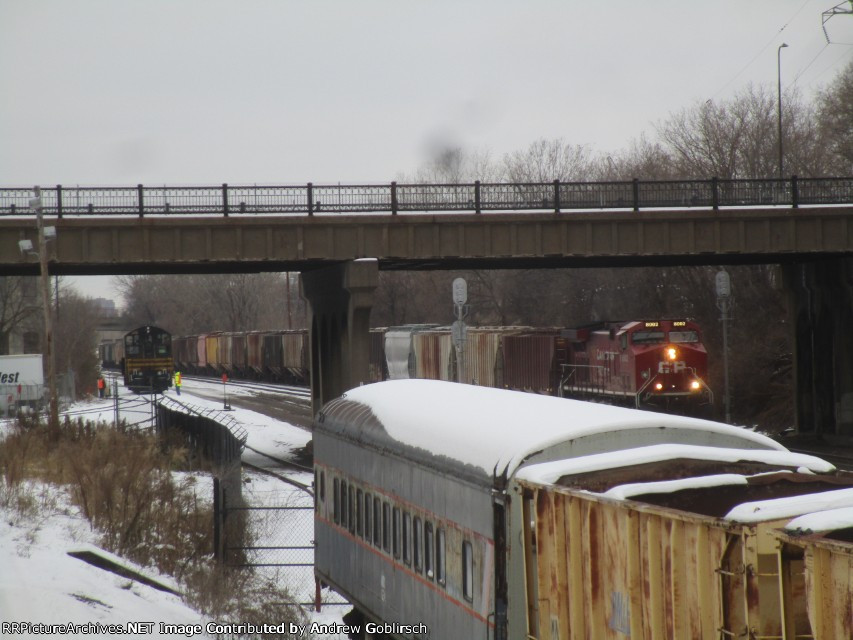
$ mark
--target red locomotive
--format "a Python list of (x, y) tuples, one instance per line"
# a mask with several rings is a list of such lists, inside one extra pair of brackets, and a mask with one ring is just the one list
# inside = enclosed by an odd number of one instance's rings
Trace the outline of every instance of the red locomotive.
[(707, 355), (697, 323), (684, 320), (655, 320), (653, 321), (607, 322), (562, 332), (569, 342), (568, 363), (564, 365), (559, 390), (562, 395), (575, 397), (598, 398), (638, 407), (651, 406), (666, 408), (679, 404), (700, 404), (713, 402), (713, 395), (707, 384)]

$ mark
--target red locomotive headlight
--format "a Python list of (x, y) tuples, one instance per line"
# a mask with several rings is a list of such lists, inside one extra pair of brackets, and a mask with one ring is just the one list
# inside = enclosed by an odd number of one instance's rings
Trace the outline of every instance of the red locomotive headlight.
[(670, 346), (665, 349), (665, 355), (667, 359), (673, 361), (678, 358), (678, 351), (674, 346)]

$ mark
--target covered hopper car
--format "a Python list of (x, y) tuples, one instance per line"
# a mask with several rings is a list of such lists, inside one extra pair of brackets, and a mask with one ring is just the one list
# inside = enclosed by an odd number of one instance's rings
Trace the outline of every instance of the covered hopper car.
[[(400, 380), (362, 386), (327, 404), (316, 416), (314, 436), (316, 575), (319, 584), (339, 592), (355, 606), (352, 623), (379, 622), (395, 638), (474, 638), (560, 640), (665, 640), (739, 638), (850, 638), (853, 627), (853, 543), (853, 481), (819, 458), (793, 453), (761, 434), (709, 421), (532, 394), (428, 380)], [(836, 532), (815, 542), (791, 529), (803, 518), (809, 528), (819, 521)], [(817, 518), (835, 510), (837, 518)]]

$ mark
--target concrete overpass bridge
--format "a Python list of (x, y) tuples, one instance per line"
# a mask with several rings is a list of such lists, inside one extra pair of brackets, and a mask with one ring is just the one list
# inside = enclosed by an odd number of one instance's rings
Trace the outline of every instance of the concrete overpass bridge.
[[(401, 185), (150, 187), (54, 187), (40, 190), (43, 219), (57, 231), (49, 245), (49, 273), (59, 275), (284, 271), (300, 271), (311, 314), (312, 384), (315, 406), (367, 379), (367, 330), (379, 269), (526, 268), (771, 263), (782, 264), (790, 297), (795, 344), (798, 428), (805, 431), (853, 435), (853, 192), (853, 178), (795, 179), (779, 180), (706, 180), (651, 182)], [(39, 274), (39, 263), (18, 249), (21, 239), (38, 243), (36, 212), (28, 207), (33, 189), (0, 189), (0, 274)]]

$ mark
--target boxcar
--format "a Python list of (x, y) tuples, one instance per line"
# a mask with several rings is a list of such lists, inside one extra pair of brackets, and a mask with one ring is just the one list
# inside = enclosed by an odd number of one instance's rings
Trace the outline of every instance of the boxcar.
[[(765, 436), (725, 424), (540, 395), (427, 380), (400, 380), (362, 386), (325, 405), (314, 422), (316, 579), (345, 595), (366, 619), (396, 624), (394, 637), (551, 639), (560, 638), (719, 638), (721, 629), (733, 637), (750, 633), (779, 638), (780, 601), (773, 531), (796, 514), (836, 500), (853, 502), (851, 482), (832, 475), (833, 466), (812, 456), (794, 454)], [(428, 635), (405, 626), (420, 622), (428, 626)]]

